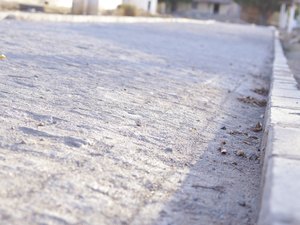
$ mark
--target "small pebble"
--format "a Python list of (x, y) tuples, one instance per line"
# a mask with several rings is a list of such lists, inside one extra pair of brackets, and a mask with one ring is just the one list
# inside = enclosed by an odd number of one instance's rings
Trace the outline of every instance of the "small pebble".
[(244, 201), (239, 201), (238, 204), (243, 207), (247, 206), (246, 205), (246, 202)]
[(2, 60), (6, 59), (6, 56), (4, 54), (0, 54), (0, 60)]
[(225, 155), (226, 153), (227, 155), (227, 150), (225, 149), (223, 149), (222, 148), (221, 153)]
[(136, 122), (136, 126), (140, 126), (138, 127), (142, 126), (141, 120), (137, 119), (139, 120), (134, 121)]
[(251, 153), (249, 157), (249, 160), (257, 160), (259, 157), (257, 154), (253, 153)]
[(259, 132), (263, 130), (263, 128), (262, 123), (258, 122), (254, 128), (252, 128), (252, 131), (257, 132)]
[(226, 130), (227, 129), (226, 126), (221, 127), (222, 130)]
[(245, 152), (242, 150), (238, 150), (236, 153), (237, 157), (238, 156), (244, 157), (245, 156)]
[(18, 144), (25, 144), (27, 143), (23, 140)]
[(169, 147), (165, 148), (166, 149), (163, 151), (168, 152), (170, 153), (173, 152), (173, 149)]

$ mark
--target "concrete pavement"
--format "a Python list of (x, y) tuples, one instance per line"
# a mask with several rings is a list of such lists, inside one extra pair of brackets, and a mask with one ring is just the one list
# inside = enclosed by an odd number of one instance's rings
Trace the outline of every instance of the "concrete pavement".
[(0, 207), (1, 221), (7, 224), (208, 224), (254, 224), (258, 217), (261, 167), (259, 161), (262, 132), (254, 132), (256, 124), (263, 121), (264, 107), (259, 106), (267, 97), (259, 91), (267, 88), (272, 65), (273, 31), (267, 28), (216, 23), (183, 23), (135, 24), (113, 23), (85, 24), (37, 22), (6, 20), (1, 22), (1, 50), (8, 58), (1, 62), (0, 90), (1, 96), (0, 158), (1, 178)]

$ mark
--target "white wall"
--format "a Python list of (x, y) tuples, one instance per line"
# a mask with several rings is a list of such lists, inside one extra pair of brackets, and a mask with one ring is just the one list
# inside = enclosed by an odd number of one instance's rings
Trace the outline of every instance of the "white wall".
[(190, 11), (192, 9), (191, 4), (192, 3), (182, 2), (178, 2), (177, 5), (177, 10), (175, 11), (179, 12), (183, 12)]
[(213, 6), (212, 4), (204, 3), (199, 3), (197, 9), (199, 12), (199, 13), (208, 14), (212, 14), (213, 12)]
[[(205, 16), (210, 15), (210, 16), (214, 15), (214, 4), (210, 3), (199, 3), (194, 7), (192, 7), (192, 4), (187, 2), (182, 2), (177, 5), (177, 12), (182, 13), (190, 13), (195, 15), (195, 14), (199, 13), (199, 15), (201, 15)], [(240, 8), (238, 4), (234, 3), (230, 4), (220, 4), (219, 11), (216, 15), (232, 17), (234, 18), (239, 17), (240, 12)]]
[(44, 1), (42, 0), (6, 0), (2, 2), (10, 2), (24, 4), (40, 5), (43, 5), (44, 3)]
[(44, 2), (48, 2), (48, 5), (51, 6), (62, 7), (71, 8), (73, 0), (7, 0), (4, 2), (14, 2), (24, 4), (42, 5), (43, 5), (46, 3)]
[(49, 6), (61, 7), (70, 8), (72, 7), (72, 4), (73, 0), (46, 0), (43, 2), (47, 1)]
[[(157, 5), (158, 1), (156, 0), (124, 0), (123, 2), (127, 4), (131, 4), (136, 6), (137, 7), (149, 12), (152, 14), (156, 14), (157, 10)], [(150, 10), (148, 10), (148, 5), (150, 1)]]
[(104, 10), (113, 10), (117, 8), (117, 7), (123, 3), (123, 0), (99, 0), (99, 9)]

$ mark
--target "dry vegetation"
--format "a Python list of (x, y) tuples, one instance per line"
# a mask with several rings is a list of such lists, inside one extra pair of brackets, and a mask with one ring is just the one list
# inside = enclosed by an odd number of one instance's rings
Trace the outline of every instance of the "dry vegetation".
[(0, 9), (1, 11), (12, 10), (19, 10), (19, 4), (14, 2), (4, 2), (0, 1)]
[(115, 15), (122, 16), (150, 16), (152, 15), (142, 9), (138, 9), (136, 6), (128, 4), (121, 4), (114, 13)]

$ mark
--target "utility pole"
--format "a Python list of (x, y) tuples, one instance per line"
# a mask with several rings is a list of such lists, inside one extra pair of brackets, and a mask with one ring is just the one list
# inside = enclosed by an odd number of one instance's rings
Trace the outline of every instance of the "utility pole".
[(286, 2), (282, 2), (281, 5), (280, 11), (279, 26), (280, 29), (285, 29), (287, 24), (287, 11), (286, 13), (287, 6)]
[(296, 8), (295, 0), (292, 0), (291, 3), (290, 9), (289, 12), (289, 14), (288, 27), (287, 32), (290, 33), (291, 33), (293, 29), (294, 21), (295, 14)]

